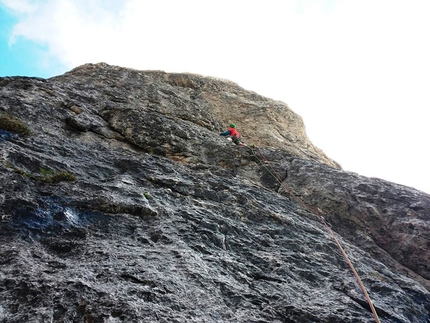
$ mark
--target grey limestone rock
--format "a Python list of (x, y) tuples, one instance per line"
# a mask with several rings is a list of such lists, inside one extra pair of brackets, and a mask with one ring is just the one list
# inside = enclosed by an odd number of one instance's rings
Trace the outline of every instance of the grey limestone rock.
[[(367, 290), (381, 322), (426, 322), (430, 320), (429, 232), (430, 196), (415, 189), (345, 171), (307, 139), (303, 122), (286, 104), (268, 99), (228, 81), (195, 75), (133, 70), (100, 63), (83, 65), (65, 74), (49, 79), (14, 77), (0, 78), (0, 115), (11, 124), (0, 124), (0, 322), (358, 322), (374, 322), (372, 312), (344, 257), (321, 219), (325, 219), (344, 248)], [(236, 123), (248, 147), (239, 147), (218, 135), (230, 121)]]

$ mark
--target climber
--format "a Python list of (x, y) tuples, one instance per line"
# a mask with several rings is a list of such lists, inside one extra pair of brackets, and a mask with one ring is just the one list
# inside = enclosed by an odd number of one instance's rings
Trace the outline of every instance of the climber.
[(224, 132), (221, 132), (220, 135), (222, 136), (229, 137), (227, 138), (237, 145), (241, 146), (245, 146), (245, 144), (241, 142), (239, 133), (236, 129), (236, 126), (233, 122), (231, 125), (230, 123), (228, 130)]

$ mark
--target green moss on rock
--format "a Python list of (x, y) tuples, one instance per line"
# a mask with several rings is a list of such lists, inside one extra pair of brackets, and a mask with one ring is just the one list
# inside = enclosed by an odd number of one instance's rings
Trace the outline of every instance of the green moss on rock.
[(23, 136), (27, 136), (30, 135), (30, 131), (27, 125), (25, 124), (20, 120), (8, 114), (6, 114), (2, 113), (1, 115), (0, 113), (0, 129), (1, 129), (12, 132), (17, 133)]

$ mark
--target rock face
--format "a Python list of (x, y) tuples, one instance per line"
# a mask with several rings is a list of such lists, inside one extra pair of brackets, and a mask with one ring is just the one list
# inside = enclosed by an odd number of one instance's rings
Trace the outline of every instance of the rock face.
[[(307, 139), (302, 120), (284, 104), (245, 90), (229, 81), (193, 75), (133, 70), (101, 64), (88, 64), (51, 79), (14, 77), (0, 79), (0, 322), (370, 322), (375, 321), (354, 276), (321, 219), (325, 219), (337, 236), (366, 287), (381, 322), (428, 322), (430, 318), (430, 283), (429, 256), (430, 196), (414, 189), (344, 171)], [(238, 147), (217, 134), (234, 121), (249, 147)]]

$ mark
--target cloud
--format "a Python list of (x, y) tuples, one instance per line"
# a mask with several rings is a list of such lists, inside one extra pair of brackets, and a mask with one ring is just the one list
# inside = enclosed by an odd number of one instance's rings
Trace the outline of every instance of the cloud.
[(2, 0), (1, 3), (11, 11), (17, 14), (26, 14), (30, 13), (34, 11), (35, 7), (30, 1), (26, 0)]
[(292, 1), (288, 5), (281, 1), (273, 1), (263, 5), (258, 1), (198, 1), (194, 0), (178, 1), (167, 0), (153, 1), (143, 1), (137, 0), (119, 1), (46, 0), (48, 1), (20, 1), (22, 7), (32, 8), (24, 12), (11, 5), (12, 1), (3, 1), (20, 17), (20, 22), (16, 25), (11, 39), (15, 42), (21, 37), (47, 46), (50, 55), (61, 61), (65, 66), (72, 67), (83, 63), (103, 60), (112, 63), (141, 68), (150, 67), (169, 70), (177, 70), (216, 74), (234, 74), (228, 72), (232, 67), (234, 71), (245, 72), (257, 66), (259, 62), (271, 52), (278, 57), (285, 50), (282, 41), (278, 42), (279, 31), (285, 30), (286, 35), (291, 34), (293, 27), (288, 23), (290, 14), (296, 9)]
[(84, 57), (91, 60), (91, 54), (95, 52), (94, 58), (101, 53), (103, 49), (107, 49), (106, 43), (110, 42), (109, 35), (115, 26), (117, 19), (119, 6), (113, 1), (89, 0), (91, 1), (76, 0), (18, 1), (2, 1), (17, 17), (20, 21), (14, 26), (10, 41), (12, 45), (21, 38), (46, 46), (50, 58), (56, 59), (69, 68), (73, 66)]

